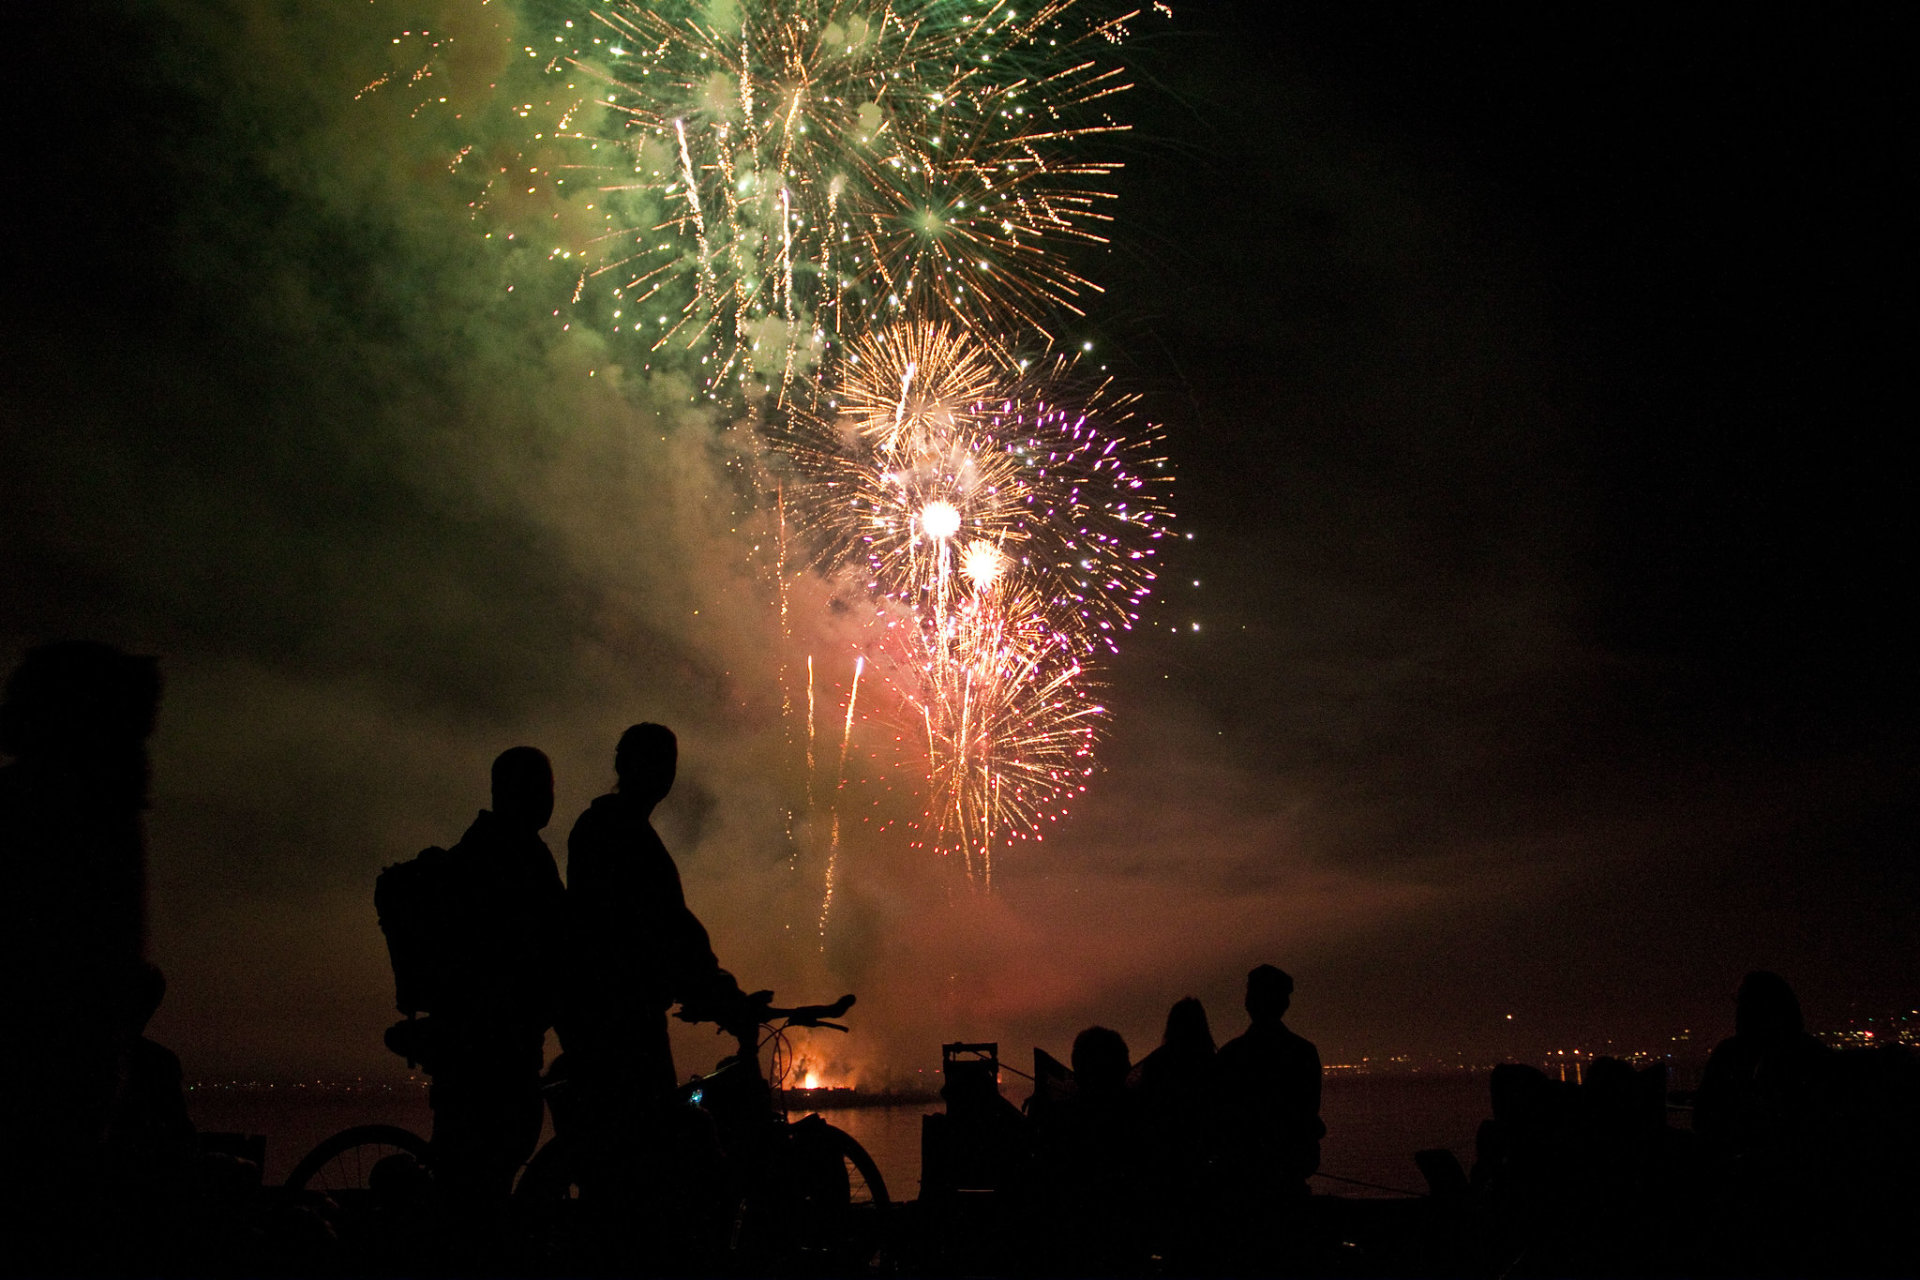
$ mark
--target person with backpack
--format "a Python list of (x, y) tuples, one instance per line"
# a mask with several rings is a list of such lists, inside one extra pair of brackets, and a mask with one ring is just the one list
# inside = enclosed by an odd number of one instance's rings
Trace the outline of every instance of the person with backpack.
[[(410, 1019), (389, 1032), (388, 1044), (420, 1062), (434, 1079), (428, 1096), (434, 1121), (430, 1142), (436, 1182), (449, 1206), (484, 1215), (504, 1205), (515, 1175), (539, 1141), (543, 1106), (540, 1089), (546, 1031), (554, 1024), (564, 890), (553, 856), (539, 834), (551, 820), (554, 803), (553, 774), (546, 755), (523, 745), (502, 753), (492, 764), (492, 809), (482, 811), (450, 850), (428, 849), (418, 860), (385, 871), (375, 893), (394, 963), (399, 1003)], [(417, 1011), (431, 1015), (418, 1023), (410, 1020)]]

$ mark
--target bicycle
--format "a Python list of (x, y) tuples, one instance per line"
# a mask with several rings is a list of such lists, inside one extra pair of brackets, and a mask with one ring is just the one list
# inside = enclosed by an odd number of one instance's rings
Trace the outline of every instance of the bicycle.
[[(851, 994), (831, 1005), (773, 1008), (770, 993), (759, 993), (752, 1007), (753, 1020), (732, 1028), (737, 1048), (712, 1071), (676, 1088), (667, 1105), (706, 1114), (719, 1138), (729, 1204), (721, 1206), (725, 1238), (713, 1242), (714, 1261), (753, 1273), (782, 1271), (851, 1274), (871, 1269), (885, 1245), (890, 1198), (881, 1171), (856, 1139), (815, 1114), (791, 1122), (761, 1067), (760, 1054), (771, 1043), (774, 1081), (783, 1081), (787, 1070), (787, 1031), (793, 1027), (848, 1030), (835, 1020), (854, 1004)], [(285, 1182), (290, 1190), (322, 1191), (336, 1199), (356, 1200), (373, 1190), (384, 1172), (399, 1183), (432, 1169), (428, 1141), (393, 1125), (359, 1125), (331, 1135), (298, 1163)], [(583, 1153), (577, 1128), (555, 1122), (560, 1131), (534, 1154), (518, 1177), (512, 1203), (531, 1234), (561, 1260), (572, 1252), (568, 1237), (577, 1223)], [(571, 1087), (561, 1069), (547, 1088), (550, 1112)], [(675, 1016), (692, 1023), (717, 1019), (683, 1008)]]
[[(790, 1062), (786, 1034), (792, 1028), (848, 1030), (836, 1021), (855, 1002), (851, 994), (830, 1005), (773, 1008), (770, 992), (755, 996), (751, 1019), (730, 1028), (737, 1046), (713, 1071), (675, 1089), (670, 1105), (706, 1113), (718, 1138), (730, 1203), (724, 1215), (725, 1238), (715, 1244), (722, 1260), (749, 1273), (784, 1271), (855, 1275), (872, 1267), (884, 1249), (890, 1198), (878, 1166), (855, 1138), (813, 1113), (791, 1122), (774, 1094)], [(572, 1139), (559, 1132), (530, 1161), (515, 1190), (515, 1203), (534, 1214), (565, 1217), (559, 1206), (579, 1198), (579, 1159)], [(675, 1016), (687, 1022), (718, 1021), (715, 1017), (682, 1008)], [(761, 1068), (761, 1052), (772, 1044), (772, 1084)]]
[(387, 1124), (367, 1124), (349, 1127), (326, 1138), (305, 1155), (288, 1174), (284, 1184), (291, 1191), (314, 1191), (333, 1196), (371, 1190), (377, 1179), (374, 1171), (397, 1156), (408, 1159), (424, 1170), (429, 1164), (429, 1145), (426, 1139), (404, 1128)]

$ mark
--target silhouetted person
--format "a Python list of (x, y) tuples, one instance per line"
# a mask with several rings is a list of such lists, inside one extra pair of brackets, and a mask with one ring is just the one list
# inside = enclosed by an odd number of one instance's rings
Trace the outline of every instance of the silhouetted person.
[(145, 743), (154, 726), (160, 687), (156, 662), (94, 642), (60, 642), (31, 649), (8, 681), (0, 708), (0, 749), (14, 759), (0, 771), (0, 861), (7, 883), (0, 900), (0, 981), (0, 1131), (0, 1213), (16, 1221), (6, 1235), (10, 1259), (28, 1269), (84, 1267), (85, 1223), (100, 1211), (106, 1153), (130, 1050), (144, 1023), (142, 993), (158, 976), (145, 962), (145, 887), (143, 813), (147, 803), (148, 767)]
[(492, 765), (492, 810), (482, 810), (449, 855), (439, 891), (445, 895), (446, 946), (452, 963), (441, 966), (442, 979), (431, 1010), (430, 1102), (434, 1115), (432, 1145), (436, 1179), (450, 1201), (473, 1212), (504, 1204), (515, 1173), (537, 1144), (543, 1114), (539, 1086), (546, 1030), (553, 1024), (558, 982), (557, 947), (565, 895), (554, 860), (539, 833), (550, 821), (554, 803), (552, 769), (545, 755), (533, 747), (516, 747), (502, 753)]
[(1830, 1050), (1806, 1032), (1798, 999), (1785, 980), (1772, 972), (1758, 971), (1747, 974), (1736, 996), (1735, 1034), (1715, 1047), (1703, 1072), (1694, 1115), (1694, 1129), (1720, 1158), (1770, 1161), (1789, 1157), (1802, 1138)]
[(146, 981), (129, 994), (134, 1002), (127, 1015), (136, 1032), (125, 1048), (106, 1152), (107, 1187), (117, 1264), (137, 1269), (184, 1263), (195, 1243), (190, 1218), (191, 1194), (198, 1179), (198, 1137), (189, 1115), (181, 1064), (176, 1054), (141, 1034), (164, 998), (165, 981), (158, 969), (147, 966)]
[(1230, 1268), (1271, 1268), (1276, 1253), (1296, 1246), (1296, 1225), (1288, 1206), (1303, 1205), (1308, 1196), (1307, 1179), (1318, 1169), (1320, 1140), (1326, 1131), (1320, 1119), (1321, 1065), (1316, 1047), (1284, 1025), (1294, 987), (1291, 977), (1276, 967), (1265, 963), (1249, 972), (1244, 1003), (1252, 1023), (1245, 1033), (1222, 1046), (1215, 1057), (1214, 1091), (1215, 1187), (1221, 1214), (1220, 1236), (1230, 1252)]
[(1074, 1041), (1071, 1057), (1073, 1090), (1040, 1113), (1036, 1125), (1039, 1246), (1046, 1271), (1112, 1275), (1139, 1269), (1145, 1263), (1145, 1225), (1141, 1218), (1141, 1135), (1135, 1101), (1126, 1087), (1131, 1065), (1125, 1040), (1112, 1029), (1096, 1026), (1083, 1030)]
[(666, 1020), (669, 1008), (727, 1023), (744, 1016), (745, 1000), (732, 976), (717, 961), (705, 929), (686, 903), (677, 867), (651, 823), (652, 812), (670, 791), (677, 773), (677, 740), (669, 728), (642, 722), (624, 732), (615, 750), (616, 791), (597, 798), (575, 823), (568, 840), (569, 967), (560, 1035), (582, 1115), (596, 1128), (581, 1151), (589, 1199), (598, 1187), (601, 1202), (660, 1204), (686, 1189), (657, 1185), (648, 1174), (669, 1167), (656, 1150), (663, 1144), (704, 1144), (711, 1136), (685, 1132), (684, 1116), (660, 1111), (676, 1080)]
[(1202, 1002), (1189, 995), (1170, 1008), (1160, 1046), (1147, 1055), (1135, 1072), (1143, 1149), (1142, 1184), (1160, 1252), (1178, 1268), (1181, 1260), (1193, 1257), (1198, 1241), (1193, 1239), (1207, 1192), (1215, 1044)]
[(1587, 1064), (1577, 1086), (1536, 1079), (1548, 1086), (1546, 1122), (1533, 1136), (1539, 1159), (1516, 1180), (1533, 1217), (1510, 1222), (1528, 1249), (1517, 1266), (1524, 1272), (1563, 1274), (1665, 1274), (1681, 1267), (1690, 1211), (1685, 1136), (1670, 1132), (1665, 1124), (1666, 1076), (1664, 1065), (1641, 1072), (1615, 1058), (1600, 1055)]
[(1168, 1012), (1160, 1046), (1148, 1054), (1139, 1065), (1139, 1087), (1143, 1101), (1150, 1106), (1174, 1106), (1203, 1092), (1210, 1081), (1216, 1046), (1203, 1005), (1197, 998), (1189, 996), (1177, 1001)]
[(1307, 1195), (1306, 1179), (1318, 1170), (1320, 1140), (1326, 1132), (1319, 1115), (1322, 1088), (1321, 1063), (1315, 1046), (1289, 1029), (1283, 1020), (1290, 1007), (1294, 980), (1279, 968), (1266, 963), (1249, 972), (1244, 1005), (1252, 1023), (1246, 1032), (1221, 1047), (1215, 1058), (1216, 1108), (1221, 1120), (1218, 1151), (1227, 1178), (1259, 1186), (1264, 1193), (1297, 1197)]
[(1577, 1205), (1568, 1170), (1578, 1124), (1579, 1097), (1576, 1085), (1554, 1079), (1532, 1065), (1505, 1063), (1494, 1067), (1489, 1083), (1492, 1116), (1478, 1127), (1472, 1183), (1490, 1231), (1491, 1265), (1498, 1271), (1514, 1261), (1562, 1255)]
[(1740, 1271), (1794, 1272), (1814, 1261), (1816, 1228), (1809, 1215), (1809, 1191), (1828, 1171), (1818, 1169), (1820, 1137), (1815, 1130), (1816, 1103), (1827, 1073), (1832, 1052), (1806, 1032), (1798, 999), (1786, 981), (1774, 972), (1756, 971), (1745, 976), (1736, 996), (1735, 1034), (1715, 1047), (1703, 1072), (1694, 1113), (1694, 1128), (1720, 1181), (1723, 1198), (1711, 1248)]

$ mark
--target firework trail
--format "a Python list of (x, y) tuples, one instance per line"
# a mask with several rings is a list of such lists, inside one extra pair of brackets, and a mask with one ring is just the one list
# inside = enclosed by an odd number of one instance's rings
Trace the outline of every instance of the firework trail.
[(715, 352), (709, 383), (777, 383), (783, 396), (798, 375), (817, 369), (835, 342), (910, 317), (952, 323), (1002, 351), (1027, 331), (1051, 342), (1052, 316), (1080, 313), (1079, 299), (1098, 287), (1068, 267), (1065, 250), (1077, 243), (1102, 242), (1114, 163), (1084, 158), (1087, 138), (1125, 129), (1105, 112), (1111, 97), (1129, 88), (1111, 54), (1137, 12), (1101, 19), (1073, 0), (785, 0), (774, 4), (618, 0), (595, 14), (600, 29), (573, 51), (573, 64), (596, 93), (595, 128), (571, 131), (588, 150), (578, 167), (609, 201), (629, 192), (651, 197), (652, 216), (633, 220), (610, 208), (582, 279), (605, 279), (625, 310), (666, 291), (676, 307), (654, 332), (656, 346), (674, 338)]
[(845, 787), (847, 756), (855, 720), (860, 678), (865, 666), (865, 657), (856, 658), (845, 718), (836, 771), (835, 798), (832, 805), (830, 839), (822, 902), (818, 924), (823, 949), (834, 896), (840, 840), (839, 794)]
[(810, 810), (813, 806), (812, 777), (815, 766), (814, 746), (815, 736), (815, 714), (814, 663), (813, 655), (809, 654), (807, 658), (807, 718), (806, 723), (807, 743), (806, 754), (807, 788), (807, 803)]
[(922, 664), (903, 696), (920, 718), (929, 788), (924, 844), (943, 853), (960, 852), (969, 877), (990, 890), (995, 848), (1022, 839), (1040, 839), (1042, 824), (1060, 817), (1092, 771), (1097, 718), (1105, 710), (1091, 699), (1083, 666), (1035, 596), (995, 589), (980, 593), (952, 616), (950, 634), (920, 633)]

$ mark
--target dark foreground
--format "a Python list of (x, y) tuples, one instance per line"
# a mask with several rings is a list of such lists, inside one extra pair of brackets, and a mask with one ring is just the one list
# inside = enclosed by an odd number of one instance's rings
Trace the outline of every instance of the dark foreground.
[(149, 1219), (130, 1234), (83, 1241), (62, 1261), (34, 1272), (206, 1276), (570, 1276), (602, 1275), (1039, 1277), (1108, 1276), (1546, 1277), (1551, 1276), (1897, 1276), (1917, 1274), (1911, 1227), (1912, 1186), (1858, 1187), (1794, 1204), (1642, 1199), (1639, 1205), (1567, 1198), (1560, 1187), (1538, 1186), (1526, 1205), (1504, 1202), (1464, 1183), (1403, 1200), (1313, 1195), (1231, 1222), (1207, 1211), (1175, 1221), (1164, 1204), (1134, 1205), (1141, 1217), (1055, 1219), (997, 1193), (959, 1193), (888, 1205), (858, 1204), (824, 1231), (782, 1225), (763, 1235), (737, 1217), (717, 1246), (694, 1246), (685, 1218), (601, 1217), (576, 1198), (535, 1211), (519, 1203), (482, 1222), (439, 1212), (425, 1183), (321, 1192), (244, 1185), (245, 1169), (235, 1165), (228, 1186), (206, 1185), (165, 1223)]

